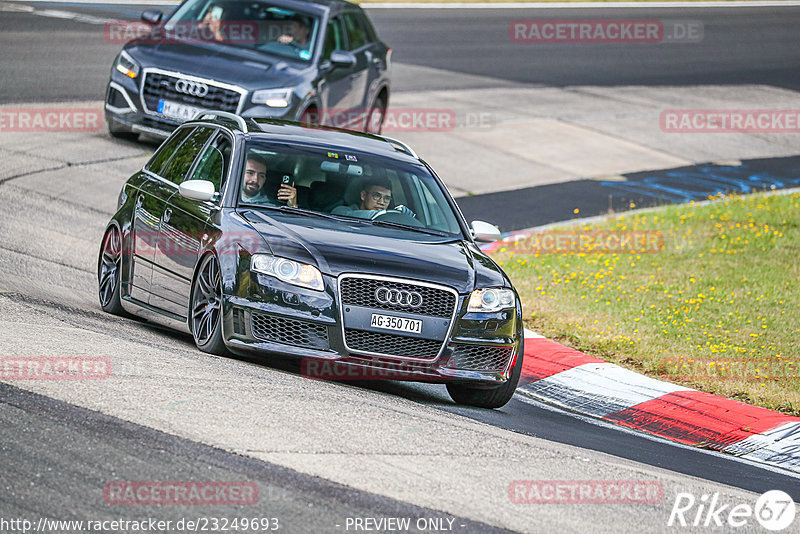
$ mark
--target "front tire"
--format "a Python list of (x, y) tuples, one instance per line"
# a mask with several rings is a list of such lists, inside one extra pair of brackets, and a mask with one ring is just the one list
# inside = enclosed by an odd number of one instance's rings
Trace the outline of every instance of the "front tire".
[(371, 109), (367, 118), (367, 122), (365, 132), (378, 135), (381, 134), (383, 123), (385, 119), (387, 105), (383, 96), (379, 96), (375, 101)]
[(209, 254), (202, 261), (201, 266), (196, 275), (192, 286), (191, 306), (189, 311), (191, 331), (196, 345), (203, 352), (219, 355), (223, 355), (227, 353), (222, 334), (222, 306), (221, 275), (218, 261), (214, 255)]
[(449, 394), (454, 401), (459, 404), (491, 409), (500, 408), (509, 402), (515, 393), (521, 374), (524, 349), (524, 340), (520, 340), (519, 352), (509, 379), (501, 386), (497, 388), (487, 389), (478, 389), (462, 384), (447, 384), (447, 389)]
[(98, 262), (98, 293), (101, 307), (105, 312), (117, 315), (126, 315), (120, 301), (121, 278), (122, 240), (120, 230), (115, 226), (111, 226), (106, 232), (103, 239)]
[(138, 140), (139, 134), (132, 131), (126, 127), (119, 124), (114, 120), (108, 117), (108, 129), (109, 133), (113, 138), (134, 141)]

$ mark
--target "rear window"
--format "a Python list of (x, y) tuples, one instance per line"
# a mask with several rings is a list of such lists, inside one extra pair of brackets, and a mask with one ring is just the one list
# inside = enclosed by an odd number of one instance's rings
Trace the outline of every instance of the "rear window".
[(356, 13), (346, 13), (343, 17), (348, 37), (349, 45), (349, 50), (355, 50), (364, 46), (367, 42), (367, 35), (365, 30), (361, 24), (360, 19)]

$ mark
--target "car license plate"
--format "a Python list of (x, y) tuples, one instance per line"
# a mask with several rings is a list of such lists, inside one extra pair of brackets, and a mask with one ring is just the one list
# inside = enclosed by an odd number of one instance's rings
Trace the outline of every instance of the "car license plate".
[(371, 319), (371, 326), (384, 329), (398, 331), (416, 333), (421, 333), (423, 320), (405, 318), (379, 314), (372, 314)]
[(179, 120), (180, 121), (186, 121), (192, 119), (204, 109), (165, 100), (159, 100), (158, 113), (170, 118)]

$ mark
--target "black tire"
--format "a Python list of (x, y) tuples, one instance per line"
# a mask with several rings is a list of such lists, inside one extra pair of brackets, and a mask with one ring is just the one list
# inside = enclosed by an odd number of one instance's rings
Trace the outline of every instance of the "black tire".
[(121, 234), (117, 226), (110, 226), (106, 232), (102, 241), (98, 264), (98, 294), (101, 306), (104, 311), (116, 315), (126, 315), (120, 301), (120, 290), (122, 247)]
[(385, 119), (387, 106), (384, 96), (378, 96), (369, 112), (365, 126), (365, 133), (381, 134), (383, 123)]
[(220, 268), (217, 259), (214, 255), (209, 254), (203, 258), (192, 285), (192, 290), (189, 313), (190, 327), (196, 346), (203, 352), (219, 355), (223, 355), (227, 353), (222, 334), (222, 301)]
[(307, 108), (301, 115), (299, 122), (304, 125), (315, 126), (320, 124), (320, 120), (319, 113), (316, 108)]
[(123, 126), (118, 125), (113, 119), (108, 119), (108, 128), (109, 134), (113, 137), (117, 139), (129, 140), (134, 141), (138, 139), (139, 134), (132, 131)]
[(456, 403), (460, 404), (493, 409), (502, 407), (510, 401), (516, 390), (520, 378), (524, 351), (523, 348), (524, 340), (520, 340), (520, 344), (519, 353), (510, 377), (503, 385), (497, 388), (487, 389), (479, 389), (470, 387), (463, 384), (447, 384), (447, 389), (450, 396)]

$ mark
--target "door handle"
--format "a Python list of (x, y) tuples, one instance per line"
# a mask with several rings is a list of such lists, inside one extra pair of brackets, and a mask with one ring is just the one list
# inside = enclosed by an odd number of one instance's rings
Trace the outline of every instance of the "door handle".
[(169, 222), (170, 218), (172, 214), (172, 210), (168, 208), (167, 208), (164, 213), (162, 219), (165, 223)]

